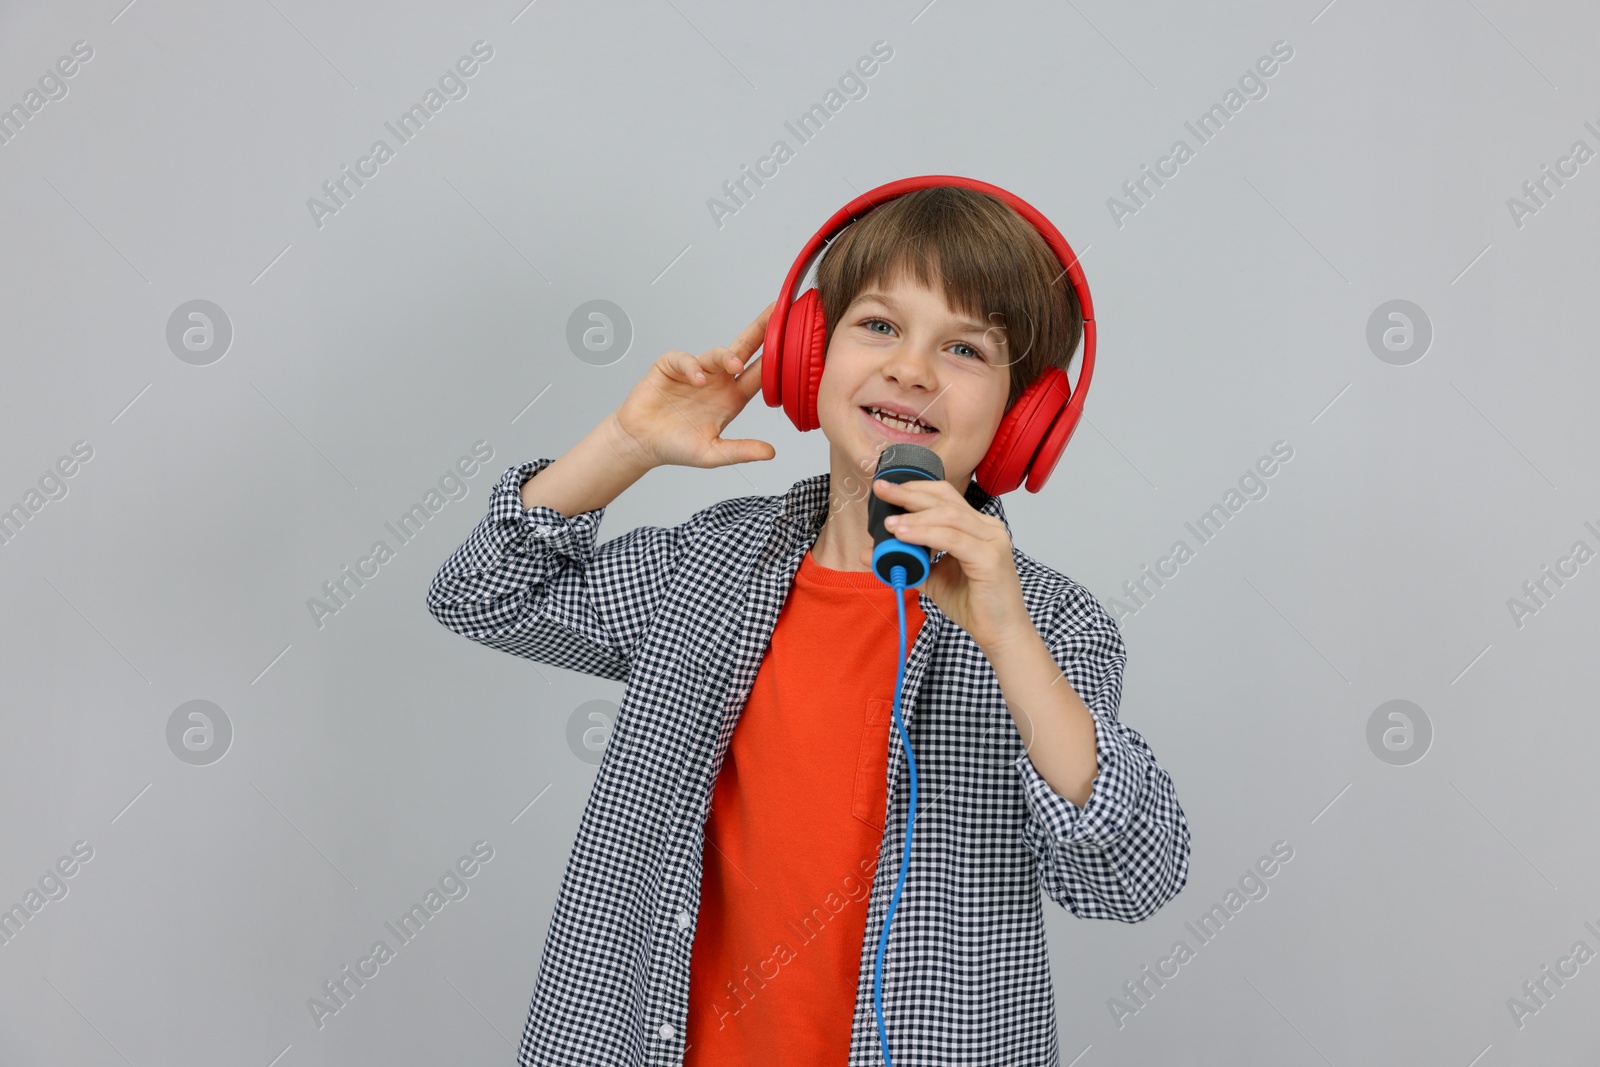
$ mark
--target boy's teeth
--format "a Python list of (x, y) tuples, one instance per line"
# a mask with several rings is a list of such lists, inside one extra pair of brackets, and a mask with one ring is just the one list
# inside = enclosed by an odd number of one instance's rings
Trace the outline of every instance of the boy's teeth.
[(924, 425), (911, 422), (889, 414), (879, 409), (869, 409), (870, 413), (879, 421), (905, 432), (918, 433), (927, 433), (931, 430)]

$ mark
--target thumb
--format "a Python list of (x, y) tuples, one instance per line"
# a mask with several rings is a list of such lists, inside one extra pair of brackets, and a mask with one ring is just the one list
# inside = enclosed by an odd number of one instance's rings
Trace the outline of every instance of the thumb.
[(757, 439), (730, 439), (718, 438), (716, 444), (720, 454), (734, 457), (731, 461), (737, 463), (769, 460), (775, 457), (775, 449), (767, 442)]

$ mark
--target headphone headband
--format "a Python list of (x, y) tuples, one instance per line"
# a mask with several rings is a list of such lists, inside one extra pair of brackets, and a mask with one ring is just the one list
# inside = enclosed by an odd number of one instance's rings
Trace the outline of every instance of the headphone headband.
[[(1080, 414), (1092, 377), (1097, 336), (1089, 287), (1076, 254), (1054, 225), (1033, 206), (1005, 189), (979, 180), (953, 175), (921, 175), (886, 183), (859, 195), (840, 209), (814, 234), (790, 268), (766, 328), (762, 350), (769, 354), (768, 364), (774, 362), (769, 356), (781, 349), (795, 289), (817, 252), (849, 223), (888, 200), (919, 189), (938, 186), (955, 186), (990, 194), (1011, 206), (1041, 234), (1063, 267), (1077, 297), (1083, 317), (1083, 355), (1077, 383), (1073, 387), (1064, 417)], [(780, 404), (778, 376), (769, 373), (763, 375), (764, 400), (770, 407)]]

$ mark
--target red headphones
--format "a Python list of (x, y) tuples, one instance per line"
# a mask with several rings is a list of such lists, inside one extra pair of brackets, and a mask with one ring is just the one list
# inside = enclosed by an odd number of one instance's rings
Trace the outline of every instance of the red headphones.
[(1062, 264), (1078, 298), (1083, 316), (1083, 356), (1076, 387), (1070, 386), (1065, 371), (1054, 365), (1026, 388), (1003, 419), (989, 449), (974, 472), (981, 488), (993, 497), (1014, 490), (1026, 479), (1028, 491), (1037, 493), (1049, 477), (1078, 424), (1093, 372), (1097, 336), (1089, 288), (1075, 252), (1048, 219), (1026, 202), (995, 185), (958, 176), (926, 175), (889, 182), (857, 197), (833, 215), (811, 239), (791, 267), (766, 328), (763, 350), (763, 395), (768, 406), (782, 405), (800, 431), (818, 428), (817, 399), (825, 355), (825, 323), (820, 295), (813, 287), (794, 300), (794, 289), (815, 255), (844, 227), (886, 200), (931, 186), (958, 186), (994, 195), (1012, 207), (1040, 232)]

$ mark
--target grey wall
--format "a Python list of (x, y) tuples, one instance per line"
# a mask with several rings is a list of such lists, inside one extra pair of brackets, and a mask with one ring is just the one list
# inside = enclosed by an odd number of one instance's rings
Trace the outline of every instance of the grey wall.
[[(1005, 186), (1046, 212), (1082, 253), (1102, 332), (1087, 420), (1044, 493), (1006, 499), (1019, 545), (1118, 607), (1131, 655), (1122, 710), (1173, 774), (1195, 838), (1188, 888), (1144, 925), (1081, 922), (1046, 902), (1065, 1063), (1570, 1064), (1593, 1061), (1600, 962), (1563, 963), (1579, 941), (1600, 952), (1595, 690), (1600, 534), (1593, 327), (1600, 107), (1593, 8), (1494, 1), (1330, 4), (810, 4), (784, 12), (691, 0), (611, 5), (109, 2), (11, 5), (0, 15), (0, 106), (40, 104), (2, 146), (0, 507), (24, 509), (0, 550), (4, 739), (0, 749), (0, 904), (29, 914), (0, 950), (0, 1063), (155, 1064), (512, 1063), (559, 879), (594, 772), (567, 741), (580, 705), (619, 699), (622, 687), (492, 652), (445, 631), (424, 610), (427, 581), (484, 512), (487, 486), (514, 462), (563, 452), (619, 400), (662, 350), (724, 344), (771, 299), (804, 239), (855, 192), (913, 173), (963, 173)], [(729, 432), (773, 441), (778, 458), (747, 469), (656, 471), (609, 510), (602, 539), (825, 470), (826, 442), (756, 402)], [(479, 841), (493, 854), (417, 939), (320, 1027), (306, 1004)], [(785, 130), (880, 39), (894, 54), (806, 145)], [(480, 40), (494, 51), (409, 144), (384, 129)], [(603, 298), (626, 314), (632, 345), (586, 363), (566, 340), (574, 311)], [(1281, 841), (1294, 853), (1212, 941), (1188, 930)], [(478, 443), (490, 458), (406, 545), (386, 532)], [(307, 603), (382, 538), (396, 553), (338, 613), (317, 621)], [(1186, 129), (1282, 41), (1294, 52), (1252, 91), (1208, 144)], [(316, 221), (306, 202), (383, 137), (396, 151), (343, 207)], [(706, 203), (781, 138), (795, 156), (720, 225)], [(1141, 205), (1121, 191), (1182, 138), (1194, 153)], [(1193, 955), (1142, 1005), (1122, 989), (1182, 940)], [(1193, 555), (1136, 601), (1123, 590), (1182, 541)], [(1541, 1005), (1522, 990), (1545, 966), (1579, 969)], [(1546, 165), (1577, 171), (1535, 201), (1520, 188)], [(214, 330), (192, 353), (180, 338), (199, 299)], [(1204, 544), (1186, 525), (1220, 503), (1227, 523)], [(47, 73), (82, 40), (93, 54), (57, 85)]]

